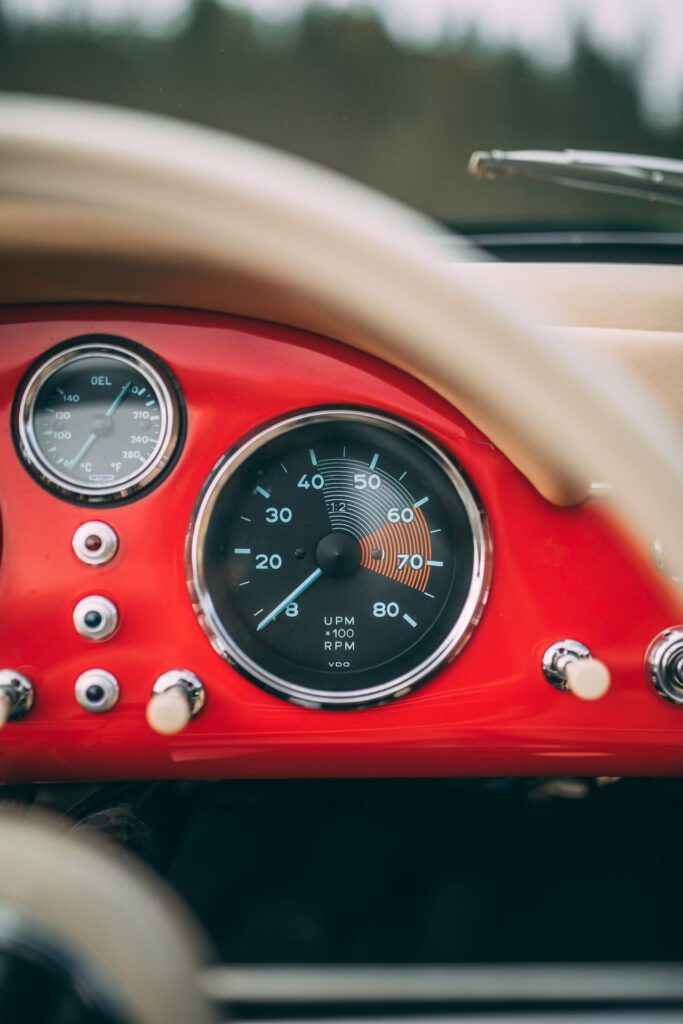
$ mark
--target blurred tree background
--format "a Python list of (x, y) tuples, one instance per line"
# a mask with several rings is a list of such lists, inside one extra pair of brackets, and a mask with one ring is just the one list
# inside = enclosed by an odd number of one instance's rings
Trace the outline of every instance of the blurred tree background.
[(683, 212), (678, 208), (530, 183), (474, 181), (465, 172), (472, 149), (507, 148), (588, 148), (683, 157), (683, 122), (657, 129), (644, 118), (633, 68), (596, 50), (578, 24), (571, 61), (551, 69), (512, 47), (486, 48), (473, 32), (419, 45), (398, 40), (370, 10), (311, 7), (291, 19), (270, 24), (241, 8), (210, 0), (194, 0), (172, 30), (152, 34), (121, 23), (105, 28), (83, 19), (22, 21), (9, 17), (0, 0), (0, 89), (88, 99), (162, 113), (235, 132), (309, 158), (362, 180), (454, 225), (552, 224), (644, 226), (683, 229)]

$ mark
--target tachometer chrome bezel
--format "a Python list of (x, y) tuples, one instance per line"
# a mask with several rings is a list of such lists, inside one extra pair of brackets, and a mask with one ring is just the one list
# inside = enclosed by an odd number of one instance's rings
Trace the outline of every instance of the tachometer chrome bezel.
[[(136, 497), (160, 479), (178, 453), (183, 432), (183, 408), (178, 388), (168, 371), (127, 339), (110, 339), (103, 335), (88, 335), (73, 339), (39, 360), (20, 387), (13, 424), (16, 446), (23, 461), (33, 476), (46, 488), (61, 497), (79, 504), (98, 505), (118, 503)], [(161, 421), (159, 439), (152, 454), (138, 470), (108, 485), (77, 483), (55, 469), (45, 457), (37, 441), (34, 418), (36, 400), (49, 378), (65, 365), (93, 357), (108, 357), (130, 366), (145, 378), (158, 396)]]
[[(186, 548), (187, 582), (194, 610), (203, 629), (217, 653), (254, 683), (279, 697), (304, 707), (337, 710), (376, 705), (405, 696), (457, 656), (467, 643), (481, 618), (490, 588), (493, 558), (491, 533), (485, 509), (471, 482), (454, 458), (418, 428), (387, 414), (366, 409), (342, 406), (312, 409), (287, 415), (260, 428), (222, 456), (211, 472), (198, 498), (189, 526)], [(336, 693), (297, 685), (270, 672), (244, 652), (221, 620), (207, 587), (203, 561), (204, 544), (211, 514), (224, 484), (243, 462), (269, 441), (303, 424), (326, 423), (331, 419), (372, 424), (403, 435), (430, 457), (445, 474), (464, 506), (473, 541), (473, 567), (466, 599), (456, 620), (445, 638), (430, 655), (408, 672), (374, 687)]]

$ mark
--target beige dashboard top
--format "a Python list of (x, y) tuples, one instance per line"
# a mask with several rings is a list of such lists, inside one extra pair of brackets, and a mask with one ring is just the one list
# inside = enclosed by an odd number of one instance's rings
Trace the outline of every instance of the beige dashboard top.
[(571, 345), (579, 345), (615, 358), (628, 367), (683, 424), (683, 267), (662, 265), (564, 264), (522, 263), (518, 264), (487, 262), (465, 267), (465, 274), (486, 283), (492, 289), (503, 287), (526, 297), (544, 312), (545, 323), (550, 326)]
[(675, 332), (683, 331), (683, 266), (651, 265), (627, 265), (575, 263), (486, 263), (474, 265), (464, 272), (474, 277), (484, 277), (493, 289), (500, 284), (528, 294), (530, 300), (544, 303), (547, 323), (556, 326)]
[[(112, 301), (202, 308), (282, 322), (310, 330), (325, 331), (343, 339), (344, 325), (334, 324), (334, 332), (307, 306), (298, 307), (288, 297), (256, 285), (207, 259), (205, 251), (193, 253), (159, 231), (153, 236), (137, 221), (112, 214), (110, 224), (104, 224), (102, 214), (64, 203), (35, 202), (0, 204), (0, 258), (4, 267), (0, 282), (0, 304), (64, 301)], [(459, 266), (459, 273), (495, 291), (501, 286), (527, 296), (532, 308), (545, 307), (544, 323), (555, 326), (673, 332), (683, 331), (683, 266), (539, 263), (501, 263), (485, 260)]]
[[(101, 211), (93, 219), (83, 208), (34, 202), (0, 207), (0, 304), (67, 302), (114, 302), (202, 309), (282, 323), (330, 336), (353, 345), (358, 343), (357, 328), (300, 299), (290, 290), (263, 287), (263, 282), (208, 260), (205, 252), (193, 253), (162, 234), (152, 237), (136, 222), (113, 217), (105, 231)], [(510, 290), (527, 299), (530, 306), (571, 345), (583, 345), (621, 359), (683, 423), (683, 267), (645, 265), (509, 263), (482, 261), (459, 265), (460, 273), (492, 291)]]
[(662, 265), (565, 264), (521, 263), (517, 264), (487, 262), (464, 267), (465, 274), (486, 283), (492, 289), (503, 287), (524, 296), (544, 313), (544, 321), (569, 344), (583, 346), (621, 361), (640, 379), (683, 424), (683, 267)]

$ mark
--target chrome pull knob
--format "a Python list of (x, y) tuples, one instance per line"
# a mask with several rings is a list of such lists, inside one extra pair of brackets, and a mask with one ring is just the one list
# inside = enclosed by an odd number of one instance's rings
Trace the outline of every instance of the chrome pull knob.
[(544, 654), (542, 666), (545, 679), (558, 689), (571, 692), (582, 700), (598, 700), (605, 695), (610, 687), (611, 679), (609, 669), (600, 661), (592, 657), (589, 649), (580, 642), (572, 640), (564, 640), (551, 645)]
[(683, 705), (683, 626), (677, 626), (665, 630), (656, 637), (650, 645), (646, 654), (645, 665), (646, 671), (658, 692), (663, 698), (674, 704)]
[(200, 679), (193, 673), (186, 670), (171, 670), (162, 674), (155, 682), (150, 700), (147, 705), (146, 720), (152, 730), (162, 735), (174, 735), (182, 731), (193, 717), (201, 711), (205, 702), (205, 689)]
[(0, 669), (0, 727), (6, 725), (8, 721), (15, 721), (24, 717), (32, 707), (34, 699), (34, 692), (33, 685), (27, 677), (11, 669)]

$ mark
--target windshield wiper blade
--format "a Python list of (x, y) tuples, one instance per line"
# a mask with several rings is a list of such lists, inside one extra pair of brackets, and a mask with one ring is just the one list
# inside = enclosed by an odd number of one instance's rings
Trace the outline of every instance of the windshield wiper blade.
[(628, 154), (567, 149), (562, 151), (529, 150), (509, 151), (493, 150), (489, 152), (475, 150), (470, 159), (468, 171), (478, 178), (520, 177), (556, 183), (572, 187), (627, 195), (659, 202), (683, 204), (683, 161)]

